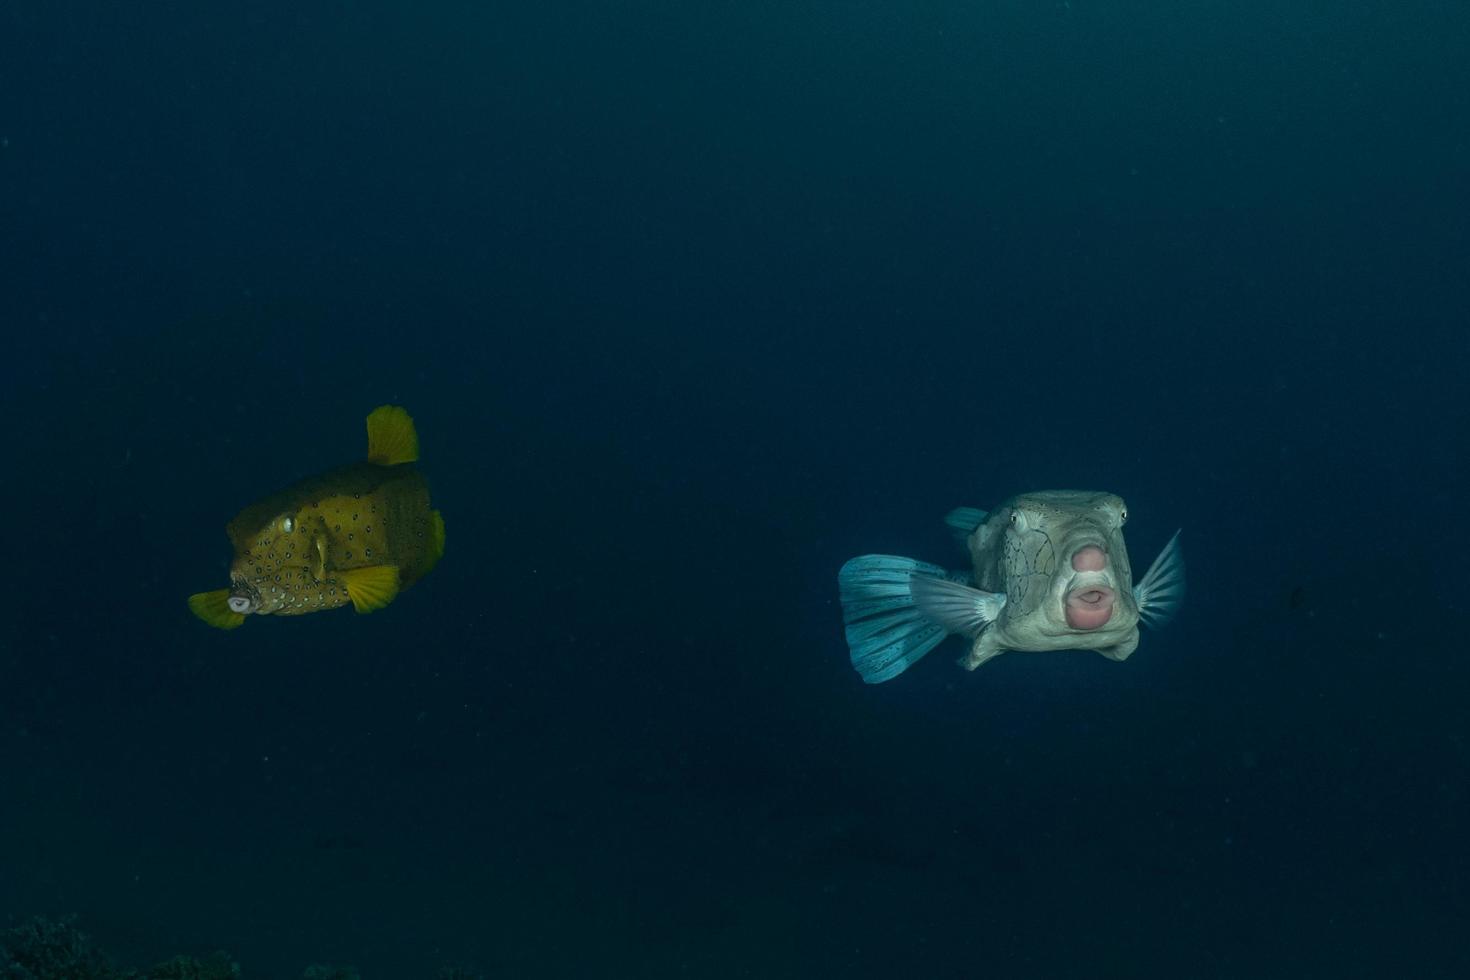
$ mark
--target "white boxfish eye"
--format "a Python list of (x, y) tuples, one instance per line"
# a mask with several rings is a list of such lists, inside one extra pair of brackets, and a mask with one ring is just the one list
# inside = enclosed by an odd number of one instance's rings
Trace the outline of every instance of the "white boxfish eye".
[(287, 516), (282, 519), (281, 524), (282, 531), (289, 534), (293, 532), (295, 524), (294, 520), (291, 516)]

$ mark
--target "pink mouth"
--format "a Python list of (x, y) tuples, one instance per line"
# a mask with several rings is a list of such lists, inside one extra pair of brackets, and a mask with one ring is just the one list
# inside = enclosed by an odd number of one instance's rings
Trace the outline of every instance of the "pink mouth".
[(1110, 620), (1112, 614), (1115, 595), (1113, 590), (1105, 586), (1087, 586), (1073, 590), (1067, 594), (1065, 602), (1065, 619), (1070, 628), (1082, 630), (1092, 630), (1100, 628)]

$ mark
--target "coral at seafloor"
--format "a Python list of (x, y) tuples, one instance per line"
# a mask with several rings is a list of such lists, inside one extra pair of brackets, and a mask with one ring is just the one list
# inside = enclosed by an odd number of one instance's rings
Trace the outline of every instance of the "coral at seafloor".
[(38, 918), (0, 933), (0, 980), (117, 980), (124, 975), (115, 970), (86, 935), (81, 932), (68, 920), (57, 921)]

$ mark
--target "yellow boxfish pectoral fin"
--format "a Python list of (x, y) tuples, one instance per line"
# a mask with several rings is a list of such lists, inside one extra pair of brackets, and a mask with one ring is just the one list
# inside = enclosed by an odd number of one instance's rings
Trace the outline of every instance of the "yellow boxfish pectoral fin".
[(422, 572), (426, 573), (434, 567), (444, 554), (445, 540), (445, 526), (442, 514), (438, 509), (430, 511), (430, 542), (429, 555)]
[(325, 581), (326, 573), (327, 539), (322, 535), (317, 535), (314, 540), (314, 557), (312, 566), (312, 574), (317, 582)]
[(377, 408), (369, 414), (366, 421), (368, 434), (368, 461), (383, 466), (390, 466), (413, 462), (418, 459), (418, 439), (413, 421), (405, 409), (399, 406), (385, 405)]
[(200, 619), (211, 626), (223, 629), (233, 629), (241, 625), (246, 620), (246, 615), (230, 609), (228, 603), (231, 592), (228, 588), (191, 595), (188, 600), (189, 609)]
[(400, 589), (398, 566), (384, 565), (355, 568), (340, 574), (354, 607), (358, 613), (366, 613), (385, 607), (394, 600)]

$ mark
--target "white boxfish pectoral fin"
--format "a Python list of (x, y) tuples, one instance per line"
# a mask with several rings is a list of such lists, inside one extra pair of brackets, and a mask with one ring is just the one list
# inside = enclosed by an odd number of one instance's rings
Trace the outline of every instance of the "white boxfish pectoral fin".
[(864, 555), (845, 562), (839, 573), (839, 590), (851, 663), (866, 683), (875, 684), (895, 677), (929, 652), (945, 638), (947, 630), (917, 609), (911, 584), (918, 577), (945, 577), (943, 568), (902, 557), (883, 555)]
[(944, 519), (946, 524), (960, 541), (965, 541), (974, 530), (984, 523), (989, 513), (982, 509), (967, 507), (959, 507), (949, 512)]
[(1180, 530), (1176, 532), (1142, 578), (1134, 587), (1134, 597), (1143, 623), (1155, 628), (1163, 626), (1178, 612), (1186, 592), (1185, 567), (1179, 540)]

